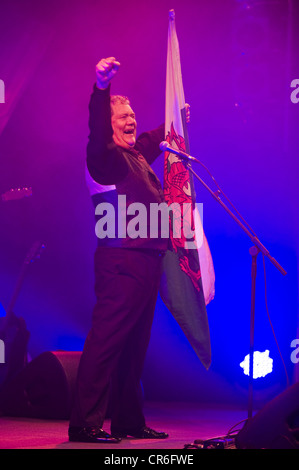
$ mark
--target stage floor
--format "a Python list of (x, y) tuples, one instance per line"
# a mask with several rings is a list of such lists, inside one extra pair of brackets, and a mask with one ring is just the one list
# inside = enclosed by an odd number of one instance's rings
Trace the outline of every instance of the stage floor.
[[(162, 440), (123, 439), (119, 444), (98, 444), (72, 443), (68, 441), (68, 421), (32, 419), (0, 416), (0, 449), (111, 449), (126, 449), (130, 450), (145, 449), (184, 449), (187, 444), (192, 444), (196, 440), (204, 440), (226, 436), (232, 427), (235, 432), (241, 429), (247, 417), (247, 410), (227, 405), (180, 403), (146, 403), (144, 409), (148, 427), (169, 433), (169, 438)], [(105, 423), (104, 429), (110, 432), (110, 424), (108, 419)]]

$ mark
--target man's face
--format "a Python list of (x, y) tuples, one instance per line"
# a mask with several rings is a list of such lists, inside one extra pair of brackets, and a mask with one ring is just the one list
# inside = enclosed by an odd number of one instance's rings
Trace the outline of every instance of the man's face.
[(130, 105), (126, 104), (117, 103), (111, 106), (113, 112), (111, 120), (113, 131), (113, 139), (116, 145), (118, 145), (124, 148), (131, 148), (135, 146), (136, 140), (136, 132), (137, 124), (134, 113)]

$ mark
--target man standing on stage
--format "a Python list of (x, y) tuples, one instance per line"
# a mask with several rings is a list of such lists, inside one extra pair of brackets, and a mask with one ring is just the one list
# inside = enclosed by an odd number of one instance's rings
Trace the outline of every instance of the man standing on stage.
[[(96, 67), (96, 81), (89, 105), (90, 117), (89, 122), (90, 132), (87, 150), (87, 178), (99, 222), (103, 214), (100, 209), (102, 203), (112, 204), (115, 210), (115, 236), (105, 237), (96, 231), (98, 238), (98, 244), (95, 255), (95, 290), (97, 301), (93, 311), (91, 328), (86, 340), (79, 367), (74, 402), (69, 429), (69, 440), (84, 442), (116, 442), (125, 437), (164, 439), (169, 435), (147, 428), (142, 409), (141, 377), (143, 365), (150, 338), (150, 334), (159, 287), (163, 256), (168, 246), (168, 239), (162, 237), (150, 238), (149, 221), (147, 221), (147, 237), (130, 237), (124, 227), (120, 227), (119, 200), (125, 201), (126, 209), (132, 204), (141, 203), (146, 207), (148, 215), (151, 203), (159, 204), (164, 201), (163, 189), (150, 164), (160, 155), (159, 143), (164, 140), (164, 125), (136, 139), (136, 118), (127, 98), (120, 96), (110, 96), (111, 81), (121, 65), (112, 56), (99, 62)], [(106, 413), (111, 383), (113, 400), (111, 422), (111, 435), (102, 429)]]

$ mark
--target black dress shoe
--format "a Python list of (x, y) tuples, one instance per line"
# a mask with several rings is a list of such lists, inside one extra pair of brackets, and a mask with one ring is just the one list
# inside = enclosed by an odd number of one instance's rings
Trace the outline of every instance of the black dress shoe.
[(129, 432), (123, 432), (115, 431), (111, 434), (115, 437), (121, 438), (132, 437), (140, 439), (163, 439), (168, 438), (168, 434), (164, 432), (159, 432), (145, 426), (141, 429), (137, 431)]
[(69, 441), (74, 442), (78, 442), (101, 443), (118, 443), (122, 440), (120, 437), (113, 437), (105, 431), (99, 427), (76, 427), (70, 426), (68, 431), (69, 437)]

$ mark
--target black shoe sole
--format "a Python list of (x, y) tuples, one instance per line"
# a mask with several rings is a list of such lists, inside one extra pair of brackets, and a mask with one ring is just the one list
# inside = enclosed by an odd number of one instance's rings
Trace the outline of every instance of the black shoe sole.
[(169, 437), (168, 434), (161, 436), (149, 436), (128, 434), (112, 433), (112, 436), (117, 438), (124, 439), (159, 439), (159, 440), (168, 438)]
[(73, 437), (69, 437), (69, 441), (72, 442), (91, 443), (108, 444), (116, 444), (120, 442), (121, 440), (122, 439), (114, 437), (108, 438), (98, 438), (98, 439)]

